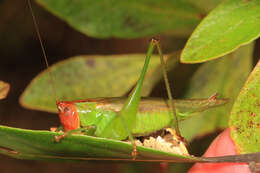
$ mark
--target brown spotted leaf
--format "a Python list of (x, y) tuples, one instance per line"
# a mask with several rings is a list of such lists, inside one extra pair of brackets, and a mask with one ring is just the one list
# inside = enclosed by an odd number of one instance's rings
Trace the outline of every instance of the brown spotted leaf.
[(243, 153), (260, 152), (260, 146), (259, 148), (260, 140), (260, 60), (251, 73), (240, 93), (236, 100), (232, 109), (231, 117), (230, 118), (229, 125), (231, 129), (231, 135), (236, 145), (237, 150), (239, 153)]

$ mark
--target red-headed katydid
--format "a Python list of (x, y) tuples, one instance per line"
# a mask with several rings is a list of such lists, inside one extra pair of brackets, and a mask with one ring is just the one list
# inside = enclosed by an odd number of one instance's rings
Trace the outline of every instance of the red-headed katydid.
[[(157, 100), (147, 99), (140, 100), (140, 92), (144, 78), (154, 46), (157, 46), (159, 53), (162, 57), (158, 42), (153, 39), (149, 47), (144, 67), (136, 86), (128, 98), (124, 99), (123, 98), (91, 99), (76, 101), (57, 101), (57, 105), (59, 110), (59, 115), (65, 132), (71, 132), (76, 131), (83, 132), (87, 134), (99, 137), (108, 138), (119, 140), (123, 140), (130, 138), (133, 143), (133, 136), (145, 136), (167, 127), (175, 127), (178, 134), (178, 121), (183, 120), (191, 115), (192, 113), (204, 110), (208, 108), (220, 105), (226, 102), (226, 100), (216, 99), (216, 96), (214, 95), (208, 99), (192, 100), (185, 100), (175, 101), (175, 109), (173, 104), (173, 102), (167, 81), (167, 77), (165, 76), (167, 90), (170, 102), (160, 99)], [(254, 153), (252, 154), (247, 154), (235, 156), (228, 156), (209, 158), (197, 158), (195, 162), (249, 162), (253, 171), (259, 167), (256, 163), (260, 162), (259, 153)], [(38, 29), (36, 25), (38, 35), (47, 66), (48, 65)], [(67, 135), (62, 135), (61, 137), (57, 136), (57, 141), (58, 141)], [(173, 118), (173, 115), (176, 107), (176, 118)], [(167, 161), (165, 160), (155, 160), (158, 162)], [(155, 121), (157, 122), (151, 125), (150, 123)], [(100, 159), (104, 161), (108, 159)]]
[[(222, 105), (228, 101), (225, 99), (218, 99), (214, 98), (204, 99), (176, 100), (172, 100), (170, 90), (165, 70), (163, 72), (169, 99), (169, 101), (162, 99), (153, 99), (147, 98), (141, 99), (141, 89), (143, 82), (154, 47), (157, 47), (159, 53), (162, 61), (162, 66), (164, 65), (163, 58), (159, 44), (157, 40), (153, 39), (150, 44), (142, 72), (136, 86), (132, 91), (128, 98), (104, 98), (90, 99), (75, 101), (60, 101), (56, 98), (56, 102), (59, 112), (60, 120), (65, 132), (64, 135), (58, 136), (56, 138), (57, 143), (58, 142), (69, 134), (79, 132), (89, 135), (118, 140), (125, 140), (129, 138), (133, 145), (134, 151), (133, 153), (135, 158), (136, 153), (134, 139), (137, 136), (147, 136), (167, 127), (172, 127), (176, 129), (176, 135), (181, 136), (178, 128), (178, 121), (182, 121), (189, 117), (194, 113), (202, 111), (212, 107)], [(44, 49), (39, 32), (38, 26), (32, 11), (31, 11), (44, 56), (46, 64), (51, 76), (51, 73), (48, 67), (48, 64)], [(52, 78), (51, 79), (55, 96), (55, 90)], [(30, 2), (29, 0), (30, 10), (31, 8)]]

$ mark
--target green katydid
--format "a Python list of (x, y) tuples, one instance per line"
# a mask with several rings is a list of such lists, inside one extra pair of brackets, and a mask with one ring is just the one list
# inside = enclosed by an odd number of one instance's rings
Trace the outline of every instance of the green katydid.
[[(158, 41), (154, 38), (150, 44), (145, 62), (139, 79), (135, 87), (132, 91), (128, 98), (99, 98), (74, 101), (60, 101), (56, 98), (56, 102), (59, 112), (60, 120), (65, 132), (64, 135), (58, 136), (56, 138), (57, 143), (58, 142), (69, 134), (76, 132), (84, 132), (84, 134), (100, 137), (118, 140), (125, 140), (129, 138), (132, 142), (133, 146), (133, 156), (134, 158), (137, 152), (135, 148), (134, 137), (149, 135), (164, 128), (171, 127), (175, 128), (177, 135), (180, 135), (178, 128), (178, 121), (184, 120), (197, 112), (205, 110), (209, 108), (221, 105), (228, 101), (225, 99), (217, 99), (214, 97), (207, 99), (173, 100), (171, 97), (169, 86), (167, 79), (166, 73), (164, 70), (164, 76), (168, 93), (169, 101), (162, 99), (153, 99), (147, 98), (141, 99), (141, 89), (145, 74), (147, 70), (150, 58), (155, 47), (157, 47), (162, 61), (162, 55)], [(50, 74), (51, 80), (53, 81), (43, 46), (36, 21), (32, 11), (31, 11), (44, 56), (46, 64)], [(54, 86), (52, 82), (54, 93), (56, 96)], [(29, 3), (31, 9), (30, 0)]]
[[(151, 129), (149, 126), (152, 118), (156, 120), (160, 120), (165, 118), (165, 115), (160, 113), (159, 109), (163, 109), (168, 116), (170, 123), (173, 117), (169, 115), (170, 110), (166, 100), (149, 100), (145, 99), (140, 101), (139, 105), (139, 109), (136, 115), (135, 113), (136, 118), (134, 123), (138, 124), (145, 123), (149, 129), (147, 133), (138, 133), (134, 130), (143, 129), (134, 127), (135, 128), (130, 128), (131, 132), (127, 134), (126, 138), (128, 138), (132, 135), (135, 136), (144, 135), (148, 135), (156, 131), (155, 129)], [(191, 115), (196, 112), (204, 110), (211, 107), (217, 106), (223, 104), (226, 100), (217, 99), (214, 95), (208, 99), (192, 100), (181, 100), (179, 101), (175, 100), (177, 111), (178, 120), (183, 120)], [(84, 108), (83, 104), (84, 105), (95, 105), (103, 110), (107, 110), (111, 111), (116, 114), (121, 111), (123, 106), (126, 99), (120, 98), (122, 99), (112, 98), (108, 99), (88, 99), (84, 101), (79, 101), (63, 102), (57, 101), (58, 104), (65, 103), (71, 105), (75, 108), (77, 113), (81, 110), (88, 112), (84, 109), (80, 109), (80, 104), (82, 104), (82, 108)], [(228, 156), (208, 158), (200, 157), (189, 157), (195, 159), (189, 161), (200, 162), (243, 162), (250, 163), (251, 169), (253, 172), (257, 168), (259, 171), (260, 153), (253, 153), (251, 154), (245, 154), (233, 156)], [(91, 132), (95, 135), (98, 126), (83, 126), (83, 119), (88, 120), (85, 115), (81, 120), (79, 115), (78, 124), (79, 122), (79, 126), (84, 127), (83, 129), (88, 131), (90, 134)], [(114, 159), (108, 158), (87, 158), (86, 160), (112, 160)], [(139, 118), (143, 118), (145, 114), (142, 110), (149, 110), (147, 114), (147, 118), (140, 122)], [(65, 107), (64, 107), (60, 110), (64, 112), (64, 116), (66, 116), (65, 112), (69, 110)], [(170, 160), (152, 160), (158, 162), (170, 162)], [(19, 154), (19, 153), (9, 149), (10, 153)], [(164, 123), (165, 127), (171, 126), (172, 124)], [(67, 129), (68, 133), (74, 130)], [(4, 150), (8, 150), (8, 148), (0, 148)], [(66, 128), (64, 124), (64, 128), (66, 132)], [(95, 131), (91, 131), (90, 129), (94, 129)], [(42, 49), (44, 54), (45, 54), (44, 49)], [(152, 124), (157, 126), (157, 123)], [(124, 127), (122, 130), (126, 130)], [(132, 118), (131, 114), (129, 117)], [(195, 104), (191, 106), (190, 104)], [(125, 122), (127, 127), (127, 122)], [(67, 115), (70, 117), (70, 114)], [(67, 118), (64, 119), (67, 120)]]

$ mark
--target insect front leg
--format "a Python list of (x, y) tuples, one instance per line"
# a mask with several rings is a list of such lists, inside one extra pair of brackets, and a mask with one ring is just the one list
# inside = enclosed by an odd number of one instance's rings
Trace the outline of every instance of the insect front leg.
[(58, 128), (56, 127), (52, 127), (51, 126), (50, 131), (55, 132), (57, 132), (64, 131), (64, 130), (63, 126), (59, 126)]
[(253, 161), (248, 163), (249, 165), (249, 167), (252, 173), (256, 173), (256, 172), (260, 171), (260, 163), (258, 163)]
[(84, 133), (86, 135), (91, 135), (95, 132), (96, 126), (85, 126), (87, 127), (83, 127), (76, 129), (64, 132), (63, 134), (59, 135), (55, 135), (53, 141), (58, 143), (62, 141), (60, 140), (62, 140), (68, 136), (71, 136), (73, 134), (80, 134)]

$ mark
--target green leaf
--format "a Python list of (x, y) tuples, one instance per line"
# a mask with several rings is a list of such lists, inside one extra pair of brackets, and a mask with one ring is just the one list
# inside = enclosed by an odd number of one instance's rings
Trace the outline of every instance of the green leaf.
[[(145, 55), (143, 54), (134, 54), (130, 55), (97, 56), (82, 56), (69, 59), (58, 63), (50, 68), (52, 73), (58, 98), (61, 100), (74, 100), (90, 98), (105, 97), (118, 97), (124, 95), (131, 89), (138, 79), (140, 73), (144, 63)], [(54, 95), (50, 82), (50, 78), (49, 73), (45, 70), (36, 77), (26, 89), (20, 99), (20, 103), (25, 107), (33, 109), (42, 110), (53, 112), (57, 112)], [(155, 73), (159, 71), (160, 60), (158, 56), (153, 56), (150, 63), (145, 81), (143, 90), (145, 95), (148, 95), (152, 89), (154, 84), (160, 79), (161, 73)], [(177, 62), (175, 56), (171, 60), (175, 65)]]
[(98, 0), (79, 0), (75, 1), (67, 0), (37, 0), (38, 3), (51, 12), (65, 21), (71, 26), (77, 30), (89, 36), (100, 38), (116, 37), (123, 38), (134, 38), (154, 35), (159, 33), (173, 30), (178, 33), (181, 32), (191, 31), (191, 28), (196, 26), (200, 20), (199, 14), (202, 12), (190, 3), (182, 0), (166, 0), (162, 1), (154, 0), (133, 0), (129, 1), (115, 0), (108, 0), (104, 1)]
[[(4, 126), (0, 126), (0, 139), (6, 139), (4, 140), (0, 140), (0, 153), (16, 158), (23, 159), (37, 160), (62, 161), (74, 161), (99, 160), (106, 159), (110, 160), (115, 159), (125, 159), (131, 161), (132, 159), (131, 153), (132, 151), (132, 145), (126, 142), (102, 138), (93, 137), (84, 135), (72, 135), (67, 137), (60, 142), (59, 143), (53, 142), (54, 136), (60, 134), (55, 132), (34, 130), (28, 130), (8, 127)], [(191, 162), (197, 160), (196, 157), (180, 155), (171, 153), (164, 152), (157, 150), (140, 146), (137, 146), (138, 154), (137, 159), (159, 160), (157, 159), (166, 160), (179, 161), (186, 162), (190, 161)]]
[(259, 37), (260, 33), (260, 19), (259, 21), (260, 13), (260, 0), (226, 0), (210, 13), (200, 24), (193, 33), (189, 39), (182, 53), (181, 58), (182, 63), (195, 63), (202, 62), (217, 58), (227, 54), (233, 51), (242, 45), (247, 44)]
[(0, 81), (0, 100), (6, 98), (7, 95), (9, 91), (10, 87), (11, 86), (7, 83), (2, 81)]
[(194, 75), (191, 81), (185, 96), (186, 98), (201, 97), (208, 97), (217, 92), (220, 98), (230, 98), (230, 102), (226, 105), (222, 107), (202, 112), (199, 116), (195, 116), (185, 121), (181, 122), (181, 131), (184, 136), (187, 140), (191, 140), (197, 136), (201, 136), (213, 132), (217, 129), (225, 128), (227, 125), (229, 116), (234, 100), (239, 92), (250, 71), (251, 67), (251, 58), (253, 51), (253, 44), (251, 44), (246, 46), (242, 47), (233, 53), (222, 58), (214, 61), (208, 62), (200, 66), (198, 70)]
[[(148, 71), (147, 75), (146, 73), (145, 79), (143, 84), (143, 88), (141, 94), (143, 96), (149, 96), (149, 95), (152, 90), (153, 86), (154, 86), (163, 78), (163, 74), (160, 61), (156, 68), (152, 69), (152, 70), (149, 74), (149, 68), (151, 68), (149, 64)], [(171, 53), (167, 55), (164, 55), (164, 59), (166, 63), (166, 67), (168, 71), (173, 69), (179, 65), (180, 50), (175, 52)], [(159, 58), (159, 56), (156, 56), (156, 58)]]
[[(189, 0), (190, 4), (191, 3), (200, 9), (201, 9), (207, 13), (211, 11), (213, 9), (222, 1), (224, 0), (221, 0), (199, 0), (193, 1), (195, 0)], [(201, 14), (202, 16), (203, 18), (203, 13)]]
[(236, 145), (237, 151), (240, 153), (245, 153), (260, 152), (259, 144), (260, 138), (260, 60), (250, 75), (240, 93), (233, 106), (231, 115), (229, 123), (231, 130), (231, 136), (234, 141)]

